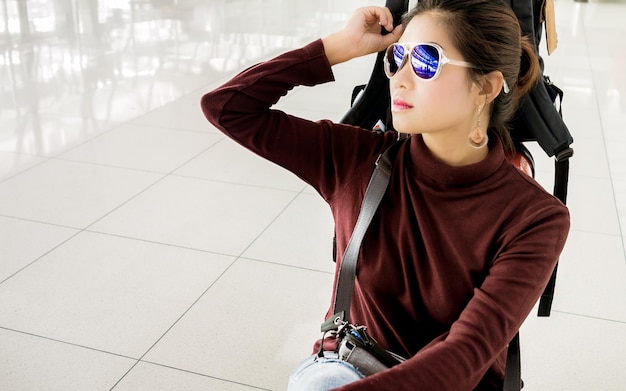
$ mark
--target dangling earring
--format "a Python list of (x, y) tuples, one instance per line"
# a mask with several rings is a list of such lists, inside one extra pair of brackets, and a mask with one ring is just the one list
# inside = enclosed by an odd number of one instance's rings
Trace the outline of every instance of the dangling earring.
[(478, 107), (477, 120), (476, 128), (470, 133), (469, 138), (469, 143), (472, 147), (477, 149), (484, 148), (488, 143), (488, 136), (486, 132), (483, 136), (482, 134), (481, 125), (481, 120), (480, 115), (482, 111), (482, 107)]

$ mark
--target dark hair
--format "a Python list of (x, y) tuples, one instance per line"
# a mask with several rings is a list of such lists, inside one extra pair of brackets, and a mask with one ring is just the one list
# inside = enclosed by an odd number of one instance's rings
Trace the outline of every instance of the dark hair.
[(417, 5), (403, 17), (402, 23), (405, 27), (415, 16), (426, 13), (431, 13), (440, 19), (446, 27), (454, 45), (460, 52), (464, 59), (478, 67), (468, 69), (473, 80), (478, 81), (480, 76), (496, 70), (501, 71), (511, 91), (506, 95), (503, 91), (495, 98), (490, 116), (490, 128), (498, 134), (507, 152), (514, 150), (507, 123), (512, 117), (520, 100), (536, 83), (540, 74), (540, 66), (536, 52), (527, 37), (522, 37), (520, 25), (516, 16), (508, 5), (503, 0), (419, 0)]

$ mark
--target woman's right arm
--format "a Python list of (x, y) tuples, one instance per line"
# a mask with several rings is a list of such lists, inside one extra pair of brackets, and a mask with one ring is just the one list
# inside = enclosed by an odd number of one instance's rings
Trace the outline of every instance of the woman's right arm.
[[(363, 132), (347, 126), (341, 130), (333, 129), (338, 126), (328, 121), (314, 122), (291, 116), (269, 108), (296, 85), (312, 86), (333, 80), (331, 65), (361, 55), (375, 51), (397, 38), (389, 34), (383, 38), (378, 22), (387, 24), (391, 17), (387, 8), (369, 7), (357, 10), (344, 29), (299, 49), (288, 52), (269, 61), (250, 67), (225, 84), (202, 98), (201, 105), (207, 119), (230, 138), (263, 157), (286, 168), (317, 188), (328, 199), (335, 192), (337, 183), (343, 182), (360, 160), (376, 154), (377, 143), (363, 143), (363, 138), (374, 137), (373, 132)], [(346, 145), (354, 150), (346, 151)]]
[[(330, 121), (314, 122), (288, 115), (282, 111), (270, 109), (279, 99), (296, 85), (314, 85), (333, 80), (333, 75), (320, 39), (302, 48), (285, 53), (271, 60), (248, 68), (220, 87), (202, 97), (201, 106), (206, 117), (216, 128), (241, 145), (260, 156), (289, 170), (314, 187), (326, 198), (330, 198), (335, 191), (338, 176), (343, 164), (341, 160), (334, 164), (333, 147), (358, 144), (355, 129), (337, 130)], [(336, 142), (335, 138), (345, 138), (354, 137), (352, 142)], [(335, 154), (348, 156), (352, 154), (345, 151)]]

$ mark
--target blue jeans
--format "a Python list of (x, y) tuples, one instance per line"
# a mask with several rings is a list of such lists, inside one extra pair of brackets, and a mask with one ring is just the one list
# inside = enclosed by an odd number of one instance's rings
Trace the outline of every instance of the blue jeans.
[(293, 372), (290, 377), (287, 391), (327, 391), (361, 379), (365, 377), (351, 364), (339, 359), (337, 353), (333, 352), (324, 352), (324, 358), (319, 358), (315, 355), (311, 356), (302, 362)]

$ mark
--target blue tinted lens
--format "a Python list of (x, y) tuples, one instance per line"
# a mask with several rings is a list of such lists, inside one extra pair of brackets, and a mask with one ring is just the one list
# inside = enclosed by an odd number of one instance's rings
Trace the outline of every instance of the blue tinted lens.
[(414, 71), (418, 77), (425, 79), (431, 79), (436, 75), (440, 61), (440, 55), (438, 50), (436, 47), (429, 45), (422, 44), (414, 47), (411, 54), (411, 64)]
[(390, 50), (387, 53), (386, 59), (387, 63), (389, 76), (393, 76), (400, 68), (402, 64), (405, 52), (405, 48), (402, 45), (396, 44), (391, 46)]

